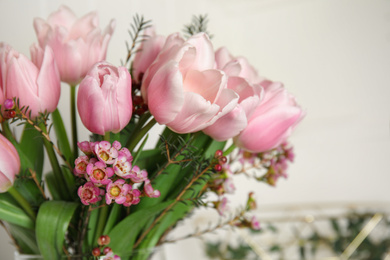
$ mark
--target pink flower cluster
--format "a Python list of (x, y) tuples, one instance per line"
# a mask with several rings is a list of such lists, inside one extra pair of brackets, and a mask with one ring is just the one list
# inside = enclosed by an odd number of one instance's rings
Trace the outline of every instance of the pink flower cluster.
[[(78, 157), (75, 161), (74, 175), (86, 180), (85, 184), (79, 187), (78, 191), (78, 195), (84, 205), (88, 205), (93, 204), (99, 201), (105, 196), (105, 200), (108, 205), (114, 202), (128, 207), (139, 203), (142, 196), (153, 197), (155, 198), (160, 196), (160, 192), (152, 187), (151, 183), (145, 170), (141, 170), (138, 166), (132, 164), (133, 158), (129, 150), (121, 145), (117, 140), (112, 143), (106, 141), (94, 142), (85, 142), (77, 143), (80, 149), (85, 155)], [(136, 188), (143, 184), (143, 192)]]

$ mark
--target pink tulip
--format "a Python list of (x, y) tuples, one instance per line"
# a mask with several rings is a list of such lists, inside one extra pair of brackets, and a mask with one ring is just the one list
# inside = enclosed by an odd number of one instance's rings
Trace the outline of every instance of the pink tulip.
[(235, 76), (236, 77), (240, 77), (245, 79), (251, 84), (258, 84), (264, 80), (265, 78), (258, 75), (257, 71), (252, 67), (246, 58), (242, 57), (236, 57), (232, 56), (228, 50), (224, 47), (217, 50), (215, 54), (215, 58), (217, 66), (217, 68), (223, 70), (227, 75), (231, 77)]
[(148, 68), (153, 62), (156, 58), (161, 50), (165, 42), (165, 36), (157, 35), (156, 34), (154, 29), (155, 28), (151, 27), (145, 30), (145, 41), (143, 41), (138, 51), (135, 56), (133, 63), (133, 79), (138, 83), (142, 81), (143, 75)]
[(264, 81), (262, 84), (264, 87), (265, 93), (264, 98), (257, 107), (254, 112), (250, 117), (248, 121), (248, 125), (234, 140), (237, 146), (252, 152), (263, 152), (276, 147), (285, 141), (290, 135), (295, 126), (300, 122), (304, 115), (303, 111), (297, 104), (294, 97), (286, 91), (281, 83), (272, 83), (268, 81)]
[(263, 90), (259, 83), (262, 79), (245, 58), (239, 57), (238, 58), (234, 57), (228, 52), (226, 48), (220, 48), (215, 55), (217, 68), (223, 70), (228, 77), (228, 88), (236, 92), (240, 97), (236, 106), (233, 110), (217, 120), (215, 123), (203, 130), (203, 132), (212, 137), (218, 141), (223, 141), (231, 138), (239, 134), (247, 125), (248, 119), (261, 100)]
[(186, 41), (177, 34), (173, 34), (168, 37), (164, 46), (160, 53), (152, 65), (148, 69), (145, 74), (141, 90), (144, 99), (148, 104), (150, 111), (158, 123), (166, 125), (174, 131), (180, 133), (187, 133), (199, 131), (211, 125), (219, 118), (231, 111), (236, 105), (238, 101), (238, 95), (232, 90), (227, 88), (227, 79), (225, 73), (215, 69), (214, 53), (212, 44), (206, 34), (201, 33), (191, 37)]
[(97, 134), (103, 135), (107, 132), (112, 132), (116, 133), (122, 130), (130, 121), (132, 114), (131, 79), (129, 72), (125, 67), (116, 67), (106, 62), (100, 62), (94, 65), (80, 84), (78, 92), (77, 104), (80, 117), (85, 127), (90, 131)]
[(6, 139), (3, 135), (0, 134), (0, 189), (0, 193), (6, 192), (14, 183), (15, 175), (19, 174), (20, 168), (20, 159), (18, 154), (15, 148), (10, 141)]
[(23, 55), (19, 53), (6, 44), (0, 42), (0, 64), (1, 78), (0, 85), (5, 98), (11, 99), (15, 97), (19, 99), (20, 106), (28, 106), (32, 118), (38, 117), (39, 113), (49, 112), (53, 112), (57, 107), (60, 95), (60, 81), (52, 50), (48, 46), (43, 50), (37, 45), (32, 46), (30, 50), (31, 51), (32, 61)]
[(75, 85), (79, 83), (93, 65), (97, 62), (105, 60), (108, 44), (115, 27), (115, 22), (113, 19), (102, 34), (99, 25), (99, 20), (96, 12), (89, 13), (78, 19), (72, 11), (67, 6), (61, 6), (58, 10), (50, 15), (46, 21), (40, 18), (34, 18), (34, 27), (39, 43), (42, 48), (47, 45), (52, 48), (57, 62), (62, 81)]

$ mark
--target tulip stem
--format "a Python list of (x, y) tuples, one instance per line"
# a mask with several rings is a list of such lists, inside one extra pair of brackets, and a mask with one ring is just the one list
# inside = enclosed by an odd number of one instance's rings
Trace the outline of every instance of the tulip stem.
[(224, 151), (223, 154), (225, 156), (229, 155), (236, 147), (234, 143)]
[(77, 143), (78, 139), (77, 126), (76, 107), (76, 86), (72, 86), (71, 84), (70, 88), (71, 92), (70, 95), (70, 99), (71, 105), (70, 103), (71, 111), (71, 123), (72, 127), (73, 153), (73, 158), (77, 158), (78, 156), (78, 148)]
[[(61, 170), (60, 165), (56, 156), (56, 154), (53, 147), (52, 142), (45, 138), (43, 138), (44, 145), (46, 149), (47, 154), (49, 158), (50, 163), (52, 167), (55, 178), (57, 183), (60, 184), (67, 184), (66, 180)], [(71, 194), (68, 190), (68, 185), (59, 185), (59, 187), (61, 187), (60, 191), (61, 197), (66, 199), (70, 199), (70, 194)], [(47, 134), (47, 130), (45, 125), (41, 123), (40, 127), (42, 131), (43, 134)], [(63, 187), (65, 187), (65, 191), (64, 189)]]
[(32, 209), (30, 204), (20, 193), (13, 185), (8, 191), (9, 193), (19, 204), (33, 220), (34, 222), (36, 219), (36, 215), (34, 211)]
[(133, 151), (135, 147), (142, 139), (151, 128), (157, 123), (154, 117), (148, 123), (133, 136), (132, 137), (128, 142), (126, 146), (131, 151)]

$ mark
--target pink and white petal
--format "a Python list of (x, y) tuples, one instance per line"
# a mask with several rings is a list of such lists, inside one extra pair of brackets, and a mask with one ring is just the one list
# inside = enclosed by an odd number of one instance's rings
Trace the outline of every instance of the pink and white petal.
[(70, 29), (76, 20), (77, 18), (75, 14), (73, 13), (71, 9), (66, 6), (62, 5), (56, 12), (54, 12), (48, 17), (47, 22), (49, 24), (53, 26), (61, 26), (70, 30)]
[[(75, 21), (69, 31), (69, 38), (67, 39), (75, 39), (84, 37), (89, 33), (99, 26), (99, 18), (96, 12), (96, 11), (87, 14), (80, 18)], [(99, 33), (100, 35), (100, 31), (99, 29)]]
[(192, 65), (192, 69), (197, 70), (204, 71), (202, 70), (214, 69), (215, 62), (215, 58), (214, 49), (212, 44), (209, 38), (206, 33), (199, 33), (195, 35), (194, 35), (187, 40), (188, 43), (192, 45), (196, 48), (196, 59)]
[[(79, 112), (80, 117), (84, 125), (92, 132), (102, 135), (106, 134), (105, 133), (103, 122), (100, 121), (101, 117), (103, 119), (100, 115), (104, 113), (103, 109), (103, 105), (95, 105), (91, 106), (90, 103), (102, 104), (105, 102), (100, 89), (100, 86), (96, 80), (90, 76), (87, 76), (83, 81), (84, 83), (79, 86), (78, 96), (86, 97), (83, 100), (79, 99), (77, 101), (77, 105)], [(92, 106), (95, 109), (91, 109)], [(85, 87), (83, 86), (85, 82)]]
[(214, 103), (219, 96), (222, 90), (225, 87), (224, 82), (225, 84), (224, 74), (222, 71), (216, 70), (207, 70), (202, 72), (194, 70), (189, 70), (184, 80), (183, 86), (185, 91), (196, 93), (200, 95), (208, 101)]
[(219, 106), (208, 101), (201, 96), (195, 93), (187, 92), (183, 95), (185, 96), (184, 101), (185, 104), (174, 120), (166, 125), (174, 131), (180, 133), (188, 133), (195, 132), (201, 130), (210, 125), (210, 121), (214, 118), (220, 109)]
[(220, 47), (215, 53), (215, 59), (217, 66), (218, 69), (223, 69), (228, 63), (234, 59), (234, 58), (230, 53), (226, 47)]
[(243, 147), (252, 152), (261, 152), (269, 150), (281, 144), (290, 134), (296, 124), (302, 117), (302, 113), (301, 109), (294, 107), (290, 108), (287, 112), (285, 106), (271, 111), (261, 116), (256, 117), (250, 121), (247, 127), (239, 136), (235, 141), (239, 147)]
[(183, 81), (182, 76), (179, 70), (177, 62), (171, 61), (159, 69), (153, 77), (148, 88), (148, 103), (149, 109), (152, 114), (155, 118), (158, 123), (163, 124), (167, 124), (176, 118), (177, 114), (181, 111), (183, 106), (185, 103), (183, 89)]
[(46, 110), (49, 112), (53, 112), (57, 107), (61, 92), (60, 78), (56, 63), (54, 57), (54, 55), (50, 47), (46, 47), (38, 77), (37, 81), (38, 91), (38, 95), (41, 102), (42, 112)]
[(224, 116), (218, 119), (215, 123), (208, 127), (203, 130), (203, 132), (218, 141), (224, 141), (234, 137), (240, 133), (247, 125), (247, 118), (243, 109), (239, 105), (234, 109)]

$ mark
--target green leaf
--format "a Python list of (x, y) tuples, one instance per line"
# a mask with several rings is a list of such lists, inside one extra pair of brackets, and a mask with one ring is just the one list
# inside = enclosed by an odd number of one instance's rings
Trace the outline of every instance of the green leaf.
[[(51, 115), (53, 121), (55, 133), (58, 141), (58, 147), (62, 153), (65, 157), (71, 164), (73, 167), (74, 161), (74, 160), (69, 141), (66, 130), (65, 129), (63, 121), (59, 111), (56, 109)], [(73, 148), (77, 150), (77, 147)]]
[(140, 210), (131, 214), (114, 227), (109, 234), (111, 239), (110, 246), (116, 254), (120, 256), (124, 256), (129, 255), (132, 251), (133, 245), (135, 242), (141, 231), (145, 228), (147, 223), (164, 209), (175, 201), (167, 201), (169, 202), (160, 203), (151, 207)]
[(20, 249), (20, 252), (26, 254), (34, 254), (38, 255), (40, 254), (36, 239), (34, 230), (24, 228), (17, 225), (11, 224), (9, 224), (9, 230), (12, 236), (15, 240)]
[(37, 178), (39, 182), (41, 181), (43, 165), (44, 156), (44, 152), (42, 136), (40, 132), (36, 130), (32, 125), (26, 124), (20, 141), (20, 149), (23, 150), (24, 155), (34, 164), (34, 169), (37, 175)]
[(54, 200), (59, 200), (61, 199), (61, 195), (59, 191), (58, 183), (57, 183), (53, 172), (51, 172), (46, 174), (46, 183), (49, 190)]
[(30, 228), (30, 229), (34, 228), (34, 223), (31, 219), (24, 211), (24, 210), (16, 206), (17, 204), (12, 198), (5, 193), (0, 193), (0, 219), (19, 226), (26, 228)]
[(78, 205), (77, 203), (61, 201), (47, 201), (41, 205), (37, 218), (36, 231), (36, 235), (38, 243), (39, 248), (41, 253), (46, 260), (57, 259), (60, 257), (62, 251), (62, 247), (65, 239), (65, 235), (73, 215)]

